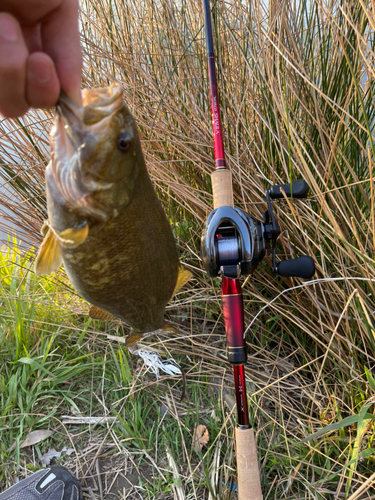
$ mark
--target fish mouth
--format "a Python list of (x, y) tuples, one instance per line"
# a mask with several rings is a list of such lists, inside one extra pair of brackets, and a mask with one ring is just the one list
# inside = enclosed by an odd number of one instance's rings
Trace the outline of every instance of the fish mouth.
[(111, 194), (98, 194), (98, 192), (112, 190), (115, 184), (111, 170), (107, 165), (107, 161), (113, 154), (116, 144), (111, 143), (117, 139), (117, 128), (122, 124), (124, 112), (128, 110), (122, 100), (122, 87), (117, 84), (113, 84), (109, 87), (83, 91), (83, 106), (78, 106), (72, 102), (66, 94), (62, 92), (58, 101), (54, 126), (50, 134), (52, 161), (52, 169), (56, 184), (62, 195), (70, 208), (75, 208), (81, 213), (100, 220), (105, 220), (118, 214), (116, 208), (112, 201)]
[(83, 142), (84, 138), (83, 107), (76, 106), (62, 91), (57, 106), (57, 127), (67, 136), (72, 147), (76, 150)]
[(105, 126), (112, 117), (122, 107), (122, 87), (118, 84), (114, 83), (108, 87), (92, 89), (93, 90), (85, 89), (82, 92), (82, 96), (83, 106), (78, 106), (72, 102), (64, 92), (61, 92), (57, 106), (57, 112), (63, 123), (64, 128), (72, 143), (77, 148), (82, 144), (85, 135), (90, 133), (90, 127), (96, 128), (101, 126)]
[(60, 95), (59, 100), (57, 104), (57, 109), (58, 113), (68, 121), (72, 120), (77, 120), (83, 123), (83, 112), (84, 108), (78, 106), (71, 101), (66, 94), (62, 91)]
[[(86, 109), (90, 109), (97, 112), (98, 117), (101, 115), (107, 116), (117, 110), (122, 105), (122, 88), (119, 84), (113, 83), (109, 87), (105, 87), (92, 89), (84, 89), (82, 93), (83, 107)], [(85, 120), (87, 123), (88, 116), (85, 116)]]
[[(70, 160), (76, 151), (88, 146), (87, 142), (100, 135), (110, 124), (113, 117), (122, 107), (122, 87), (116, 83), (108, 87), (91, 89), (83, 89), (82, 94), (83, 106), (78, 106), (73, 103), (65, 93), (61, 92), (59, 100), (57, 104), (57, 113), (55, 125), (60, 137), (60, 143), (64, 150), (65, 156)], [(90, 192), (109, 189), (113, 186), (113, 182), (104, 182), (98, 179), (94, 176), (88, 175), (82, 181), (86, 188)]]

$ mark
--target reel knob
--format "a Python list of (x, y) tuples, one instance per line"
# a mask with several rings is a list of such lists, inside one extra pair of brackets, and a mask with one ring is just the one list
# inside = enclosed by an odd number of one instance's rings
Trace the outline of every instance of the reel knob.
[(309, 185), (302, 179), (298, 179), (300, 180), (293, 181), (292, 184), (277, 185), (273, 185), (270, 189), (270, 199), (279, 199), (284, 198), (280, 188), (282, 188), (286, 196), (289, 198), (293, 197), (294, 198), (302, 199), (307, 197), (309, 189)]
[(276, 268), (276, 272), (283, 277), (298, 277), (304, 279), (310, 279), (315, 273), (315, 263), (313, 259), (309, 256), (304, 255), (296, 259), (287, 260), (279, 262)]

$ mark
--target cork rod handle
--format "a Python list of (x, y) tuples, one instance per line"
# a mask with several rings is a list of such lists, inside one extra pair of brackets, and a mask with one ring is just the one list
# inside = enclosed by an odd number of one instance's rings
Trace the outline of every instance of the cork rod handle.
[(238, 500), (262, 500), (262, 495), (258, 463), (256, 446), (253, 429), (246, 429), (236, 428), (236, 451), (237, 463), (238, 485)]
[(211, 173), (212, 187), (214, 202), (214, 210), (222, 206), (227, 206), (234, 207), (233, 198), (232, 177), (230, 169), (217, 169)]

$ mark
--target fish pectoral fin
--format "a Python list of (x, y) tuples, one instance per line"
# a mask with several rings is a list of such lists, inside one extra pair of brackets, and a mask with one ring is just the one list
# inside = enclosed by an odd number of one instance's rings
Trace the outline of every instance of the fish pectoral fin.
[(180, 263), (178, 270), (178, 273), (177, 280), (172, 296), (173, 297), (189, 280), (192, 276), (192, 274), (189, 270), (185, 269)]
[(34, 269), (37, 276), (45, 275), (58, 270), (63, 261), (62, 256), (61, 250), (58, 242), (52, 230), (49, 228), (41, 245), (35, 262)]
[(84, 242), (88, 236), (89, 232), (89, 225), (87, 221), (85, 223), (79, 226), (74, 228), (70, 228), (66, 229), (57, 235), (57, 239), (63, 248), (76, 248)]
[(162, 333), (168, 333), (175, 334), (177, 335), (179, 333), (177, 329), (171, 324), (167, 322), (165, 322), (165, 323), (161, 330)]
[(47, 234), (50, 227), (49, 225), (49, 221), (47, 220), (46, 219), (43, 223), (43, 224), (40, 231), (41, 235), (45, 237)]
[(93, 319), (104, 320), (109, 320), (117, 318), (112, 314), (106, 311), (105, 310), (94, 305), (93, 304), (90, 308), (89, 313), (89, 317)]

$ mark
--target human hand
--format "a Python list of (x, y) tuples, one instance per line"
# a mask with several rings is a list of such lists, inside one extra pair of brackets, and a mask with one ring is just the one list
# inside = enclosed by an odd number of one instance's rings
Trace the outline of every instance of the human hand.
[(78, 0), (0, 0), (0, 113), (6, 117), (16, 117), (26, 113), (30, 107), (50, 107), (56, 104), (61, 89), (77, 106), (81, 104), (80, 88), (82, 59), (78, 26)]

